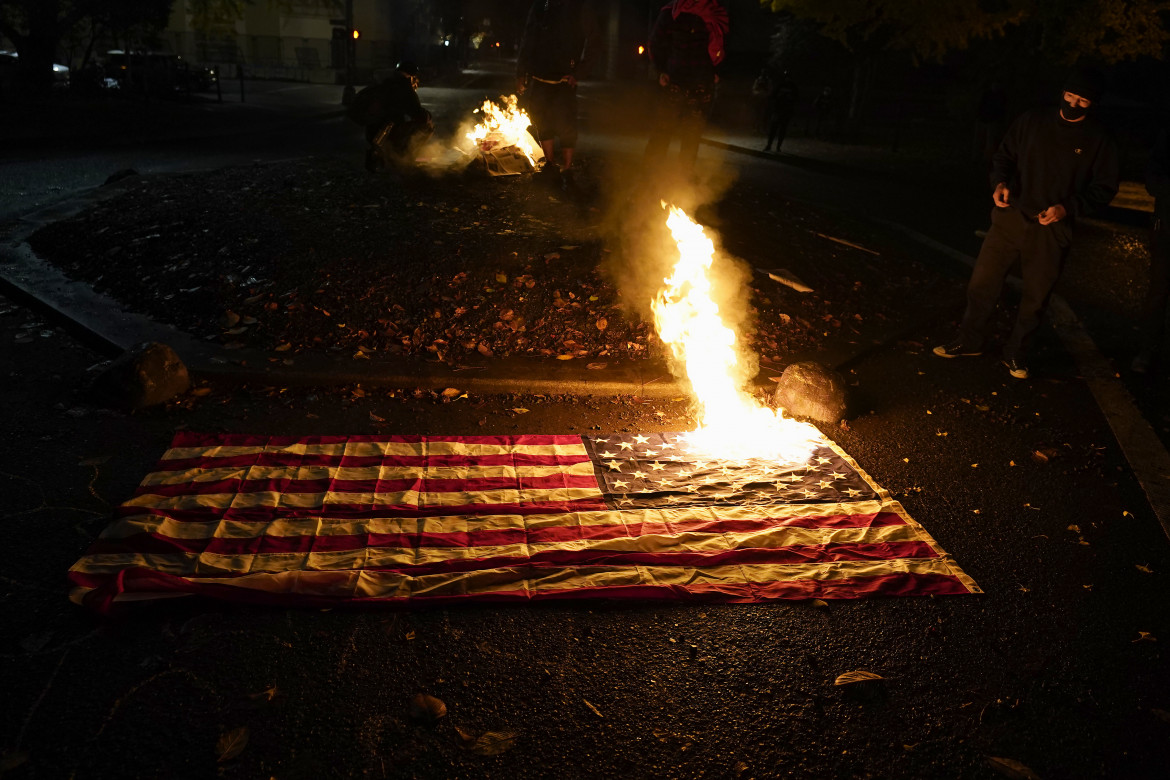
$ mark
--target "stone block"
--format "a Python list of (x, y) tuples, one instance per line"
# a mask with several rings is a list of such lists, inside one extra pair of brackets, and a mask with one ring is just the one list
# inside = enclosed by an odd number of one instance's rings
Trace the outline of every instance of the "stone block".
[(125, 352), (98, 376), (94, 383), (93, 390), (99, 401), (113, 407), (131, 410), (136, 410), (163, 403), (187, 391), (190, 386), (190, 380), (186, 366), (172, 348), (165, 344), (153, 342), (141, 344)]
[(839, 373), (816, 362), (809, 361), (791, 364), (785, 370), (779, 380), (774, 397), (774, 404), (782, 408), (792, 417), (807, 418), (826, 423), (835, 423), (844, 418), (848, 407), (848, 396), (844, 379)]

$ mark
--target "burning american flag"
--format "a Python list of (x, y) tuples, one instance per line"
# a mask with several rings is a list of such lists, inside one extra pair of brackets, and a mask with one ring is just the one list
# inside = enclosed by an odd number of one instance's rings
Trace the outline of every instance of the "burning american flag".
[(70, 571), (71, 599), (105, 613), (118, 602), (193, 594), (269, 604), (319, 606), (342, 603), (407, 604), (595, 598), (706, 599), (737, 602), (789, 599), (972, 593), (979, 589), (917, 524), (836, 446), (823, 438), (803, 462), (718, 461), (690, 449), (685, 436), (673, 434), (602, 435), (270, 437), (181, 433), (132, 498), (118, 508), (115, 519)]

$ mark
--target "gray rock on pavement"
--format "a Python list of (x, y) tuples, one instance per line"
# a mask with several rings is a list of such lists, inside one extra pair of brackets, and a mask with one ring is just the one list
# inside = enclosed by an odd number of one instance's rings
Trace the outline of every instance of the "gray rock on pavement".
[(138, 172), (134, 169), (129, 168), (125, 169), (122, 169), (108, 176), (103, 185), (110, 185), (127, 178), (138, 176)]
[(136, 410), (163, 403), (178, 395), (186, 392), (190, 386), (190, 380), (186, 366), (172, 348), (165, 344), (153, 342), (141, 344), (125, 352), (94, 380), (93, 391), (98, 400), (112, 407), (130, 410)]
[(839, 373), (816, 362), (809, 361), (795, 363), (788, 366), (780, 377), (773, 400), (775, 405), (782, 408), (792, 417), (808, 418), (822, 422), (835, 423), (843, 419), (848, 408), (848, 397), (844, 379)]

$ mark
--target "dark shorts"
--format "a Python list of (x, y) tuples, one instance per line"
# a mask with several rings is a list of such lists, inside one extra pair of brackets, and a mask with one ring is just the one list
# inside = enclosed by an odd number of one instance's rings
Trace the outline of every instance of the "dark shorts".
[(558, 139), (563, 147), (571, 148), (575, 147), (578, 135), (576, 89), (566, 83), (549, 84), (533, 79), (526, 94), (525, 107), (533, 123), (538, 140), (543, 141)]

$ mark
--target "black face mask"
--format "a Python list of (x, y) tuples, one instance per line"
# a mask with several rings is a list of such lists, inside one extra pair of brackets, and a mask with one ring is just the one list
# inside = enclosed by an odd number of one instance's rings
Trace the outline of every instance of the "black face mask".
[(1088, 108), (1073, 105), (1062, 101), (1061, 110), (1062, 116), (1069, 121), (1076, 121), (1086, 116), (1088, 112)]

